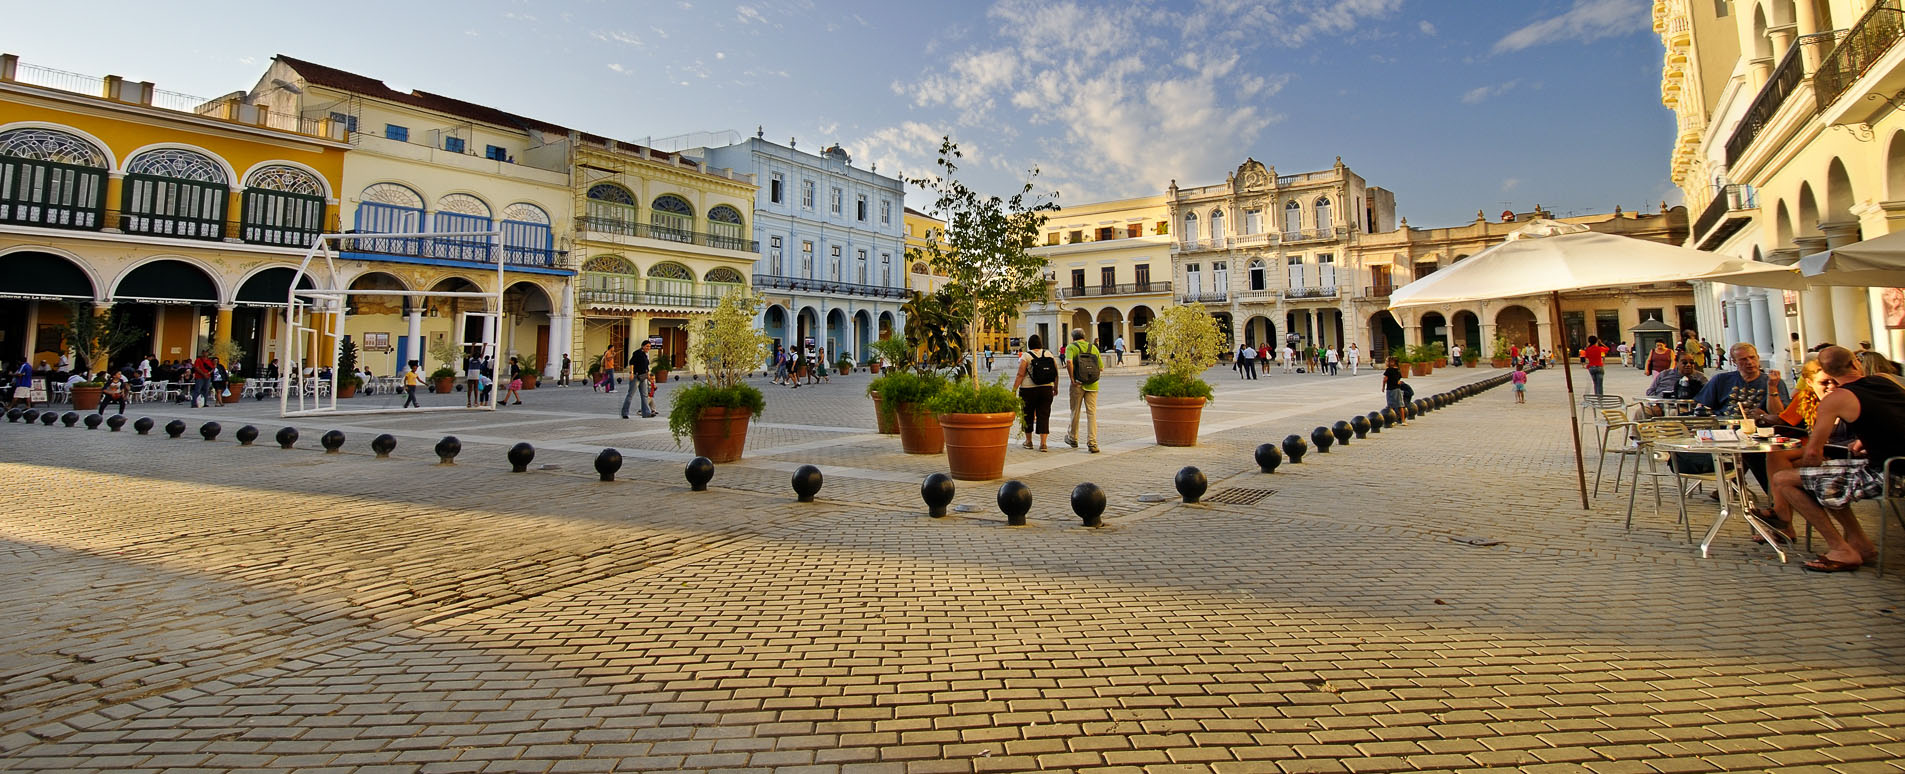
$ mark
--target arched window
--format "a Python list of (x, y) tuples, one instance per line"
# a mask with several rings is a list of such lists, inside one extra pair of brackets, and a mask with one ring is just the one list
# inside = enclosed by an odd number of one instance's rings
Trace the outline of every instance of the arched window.
[(708, 293), (717, 298), (724, 297), (729, 293), (741, 288), (746, 282), (739, 272), (731, 268), (725, 267), (718, 267), (708, 271), (703, 279), (707, 286)]
[(230, 181), (223, 166), (205, 154), (185, 149), (158, 149), (139, 154), (127, 162), (124, 190), (122, 228), (129, 233), (216, 240), (224, 238), (224, 221)]
[(1314, 204), (1316, 229), (1320, 232), (1329, 233), (1333, 228), (1333, 215), (1331, 201), (1326, 197), (1319, 197)]
[(1222, 209), (1214, 209), (1210, 214), (1210, 223), (1211, 237), (1213, 241), (1220, 241), (1224, 239), (1225, 235), (1224, 227), (1225, 223)]
[(1186, 213), (1184, 217), (1184, 226), (1182, 232), (1186, 241), (1193, 243), (1197, 242), (1198, 234), (1198, 216), (1194, 213)]
[[(413, 189), (393, 183), (376, 183), (364, 188), (355, 215), (354, 230), (359, 233), (415, 233), (423, 231), (423, 198)], [(421, 253), (423, 240), (410, 238), (359, 238), (351, 240), (350, 249), (363, 252), (414, 256)]]
[(0, 182), (0, 222), (30, 225), (93, 230), (101, 227), (108, 166), (107, 157), (97, 147), (75, 135), (48, 129), (26, 128), (0, 133), (0, 181), (45, 180), (45, 185), (10, 185)]
[(930, 274), (929, 269), (927, 264), (923, 262), (915, 262), (910, 269), (911, 273), (926, 275)]
[(323, 184), (316, 176), (305, 170), (285, 165), (271, 165), (257, 169), (248, 178), (241, 202), (241, 237), (249, 243), (308, 247), (321, 231), (325, 205)]
[(646, 289), (649, 302), (677, 305), (687, 305), (692, 303), (694, 278), (692, 272), (682, 264), (670, 262), (662, 262), (651, 267), (647, 273)]
[(1295, 239), (1300, 232), (1300, 213), (1301, 207), (1299, 203), (1293, 200), (1285, 204), (1284, 213), (1283, 231), (1287, 239)]
[(589, 230), (620, 235), (635, 235), (639, 222), (638, 209), (634, 196), (624, 187), (609, 183), (593, 185), (587, 192), (587, 212), (583, 219), (583, 227)]
[(650, 236), (659, 239), (682, 242), (691, 242), (693, 238), (693, 208), (685, 199), (673, 194), (665, 194), (656, 198), (653, 202), (650, 219)]
[(580, 279), (582, 302), (634, 303), (635, 267), (625, 259), (614, 255), (599, 255), (590, 258), (582, 267)]
[(1267, 289), (1267, 268), (1265, 262), (1261, 259), (1253, 259), (1248, 263), (1249, 289), (1255, 291), (1261, 291)]
[(520, 202), (511, 204), (504, 208), (502, 225), (505, 261), (518, 265), (549, 266), (553, 264), (553, 239), (549, 215), (541, 208), (533, 204)]
[(753, 247), (745, 243), (744, 234), (745, 228), (740, 211), (728, 205), (719, 205), (710, 209), (708, 214), (710, 239), (710, 246), (736, 250), (751, 251)]
[[(487, 203), (472, 195), (461, 193), (452, 193), (439, 197), (431, 231), (438, 233), (478, 232), (492, 230), (491, 209)], [(490, 261), (490, 239), (486, 236), (465, 235), (430, 239), (430, 256), (455, 260)]]

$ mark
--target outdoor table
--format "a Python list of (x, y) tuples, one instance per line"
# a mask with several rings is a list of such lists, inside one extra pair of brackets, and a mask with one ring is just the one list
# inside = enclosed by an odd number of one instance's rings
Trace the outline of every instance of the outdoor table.
[(1692, 399), (1682, 399), (1659, 397), (1641, 397), (1636, 402), (1645, 407), (1653, 407), (1660, 408), (1662, 412), (1661, 416), (1680, 416), (1692, 411), (1697, 404)]
[(1711, 544), (1731, 512), (1733, 497), (1738, 496), (1742, 516), (1753, 530), (1777, 553), (1782, 564), (1788, 560), (1787, 553), (1781, 548), (1772, 528), (1753, 513), (1752, 498), (1745, 482), (1745, 466), (1739, 463), (1743, 455), (1768, 453), (1777, 450), (1797, 448), (1801, 442), (1787, 439), (1759, 439), (1744, 436), (1738, 441), (1703, 441), (1692, 437), (1655, 442), (1657, 448), (1669, 451), (1711, 455), (1714, 461), (1719, 507), (1718, 515), (1699, 546), (1702, 558), (1707, 558)]

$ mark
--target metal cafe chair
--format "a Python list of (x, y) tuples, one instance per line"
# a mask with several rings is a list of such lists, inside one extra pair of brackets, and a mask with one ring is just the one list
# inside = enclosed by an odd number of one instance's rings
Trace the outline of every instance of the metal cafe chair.
[[(1618, 494), (1626, 457), (1638, 454), (1637, 447), (1627, 442), (1626, 439), (1636, 425), (1620, 408), (1600, 410), (1595, 423), (1600, 429), (1600, 458), (1594, 492), (1598, 496), (1601, 481), (1604, 474), (1607, 455), (1611, 453), (1616, 454), (1617, 464), (1614, 493)], [(1614, 446), (1610, 448), (1611, 436), (1618, 431), (1622, 433), (1621, 440)]]
[[(1655, 503), (1654, 513), (1658, 517), (1661, 501), (1661, 485), (1665, 479), (1674, 479), (1676, 490), (1680, 487), (1681, 474), (1673, 469), (1671, 453), (1657, 448), (1656, 442), (1689, 438), (1692, 434), (1682, 423), (1671, 421), (1637, 423), (1634, 429), (1637, 440), (1638, 459), (1630, 481), (1630, 496), (1626, 519), (1626, 529), (1631, 530), (1640, 477), (1645, 476), (1653, 480)], [(1680, 520), (1686, 527), (1688, 541), (1692, 540), (1690, 524), (1682, 495), (1680, 505)], [(1641, 470), (1641, 461), (1646, 461), (1647, 472)]]
[(1878, 553), (1878, 575), (1883, 578), (1885, 567), (1885, 548), (1889, 524), (1891, 520), (1896, 520), (1902, 529), (1905, 529), (1905, 509), (1901, 509), (1901, 502), (1905, 502), (1905, 457), (1892, 457), (1884, 461), (1881, 469), (1885, 484), (1884, 493), (1879, 505), (1879, 536), (1876, 542)]

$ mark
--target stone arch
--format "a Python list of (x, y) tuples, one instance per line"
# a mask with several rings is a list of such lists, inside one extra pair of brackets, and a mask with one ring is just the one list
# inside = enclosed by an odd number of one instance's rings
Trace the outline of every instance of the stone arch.
[(1779, 200), (1776, 205), (1775, 228), (1775, 249), (1791, 245), (1795, 235), (1793, 227), (1791, 214), (1785, 200)]
[(1246, 320), (1243, 329), (1242, 341), (1256, 347), (1266, 347), (1276, 348), (1278, 340), (1276, 328), (1273, 321), (1269, 317), (1262, 315), (1253, 315)]
[(711, 283), (741, 284), (746, 281), (739, 272), (729, 267), (716, 267), (708, 271), (703, 277), (703, 281)]
[(775, 346), (787, 346), (789, 342), (789, 312), (785, 307), (779, 304), (770, 304), (762, 312), (762, 324), (763, 332), (771, 338)]
[(521, 223), (548, 225), (552, 222), (546, 210), (536, 204), (525, 202), (517, 202), (507, 205), (502, 212), (503, 220)]
[(653, 265), (644, 273), (646, 277), (694, 282), (694, 275), (691, 269), (680, 263), (672, 261), (662, 261)]
[(118, 169), (118, 162), (108, 145), (91, 134), (69, 126), (42, 122), (25, 121), (0, 124), (0, 156), (6, 156), (112, 170)]
[(279, 265), (259, 267), (245, 274), (236, 282), (232, 303), (255, 306), (283, 306), (286, 302), (294, 277), (296, 277), (297, 287), (302, 290), (318, 289), (310, 273), (300, 274), (295, 267)]
[(450, 213), (488, 219), (492, 217), (492, 210), (488, 202), (473, 194), (462, 192), (452, 192), (441, 195), (436, 202), (436, 210), (440, 213)]
[(1905, 131), (1897, 131), (1890, 138), (1886, 160), (1883, 196), (1887, 201), (1905, 198)]
[(419, 210), (423, 209), (425, 200), (423, 196), (414, 188), (406, 184), (388, 181), (381, 181), (367, 185), (360, 194), (360, 202), (382, 204)]
[(125, 170), (126, 174), (139, 174), (231, 186), (239, 178), (236, 171), (222, 156), (197, 146), (179, 143), (154, 143), (138, 149), (126, 155)]
[(183, 256), (165, 256), (150, 258), (128, 267), (113, 283), (110, 298), (135, 302), (146, 301), (174, 302), (181, 301), (206, 304), (219, 304), (226, 298), (225, 290), (219, 282), (214, 268), (196, 259)]
[(1754, 6), (1752, 22), (1752, 33), (1751, 37), (1753, 49), (1751, 58), (1767, 59), (1773, 56), (1768, 28), (1774, 25), (1770, 22), (1767, 8), (1763, 3)]
[(1512, 344), (1526, 346), (1539, 341), (1539, 332), (1538, 319), (1534, 312), (1524, 306), (1515, 304), (1506, 306), (1496, 312), (1495, 319), (1497, 333)]
[[(346, 297), (346, 303), (352, 316), (391, 315), (402, 315), (407, 307), (406, 296), (386, 295), (365, 295), (353, 294)], [(400, 276), (384, 271), (372, 270), (357, 274), (347, 286), (348, 290), (406, 291), (410, 289)]]
[(1480, 315), (1472, 309), (1462, 308), (1453, 311), (1450, 315), (1448, 340), (1462, 347), (1465, 354), (1470, 351), (1480, 351), (1484, 343), (1481, 336)]
[(1799, 192), (1797, 218), (1795, 225), (1799, 236), (1813, 235), (1819, 233), (1818, 223), (1821, 219), (1821, 213), (1809, 181), (1802, 184)]
[(1449, 336), (1448, 319), (1440, 310), (1429, 310), (1421, 313), (1418, 322), (1420, 330), (1420, 341), (1425, 345), (1435, 342), (1443, 342), (1446, 346)]
[(1851, 210), (1857, 199), (1845, 166), (1841, 159), (1835, 157), (1828, 163), (1825, 188), (1825, 208), (1821, 214), (1822, 219), (1828, 221), (1836, 221), (1852, 219)]
[(1388, 357), (1391, 350), (1404, 344), (1406, 340), (1403, 328), (1392, 313), (1387, 309), (1374, 312), (1368, 320), (1368, 329), (1370, 333), (1370, 357), (1372, 363), (1381, 363)]
[(662, 212), (689, 217), (693, 217), (695, 213), (694, 206), (685, 198), (675, 193), (666, 193), (656, 197), (652, 204), (651, 209)]
[(727, 223), (739, 226), (744, 224), (743, 217), (739, 210), (729, 205), (723, 204), (714, 207), (709, 210), (708, 217), (711, 222), (718, 223)]
[(27, 245), (0, 253), (0, 293), (28, 296), (98, 301), (100, 284), (85, 262), (72, 254), (44, 247)]
[(632, 206), (637, 205), (636, 196), (626, 187), (616, 183), (598, 183), (589, 188), (586, 195), (586, 199), (612, 204)]

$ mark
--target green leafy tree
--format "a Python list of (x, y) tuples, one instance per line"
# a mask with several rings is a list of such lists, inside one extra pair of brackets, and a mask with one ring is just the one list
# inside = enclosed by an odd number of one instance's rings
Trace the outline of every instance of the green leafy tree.
[[(958, 344), (963, 353), (966, 342), (977, 341), (981, 325), (1004, 329), (1023, 305), (1042, 299), (1045, 293), (1044, 274), (1046, 261), (1028, 252), (1051, 212), (1057, 210), (1057, 193), (1035, 194), (1032, 179), (1039, 175), (1036, 168), (1029, 172), (1027, 182), (1011, 197), (984, 196), (972, 190), (956, 177), (963, 154), (949, 136), (943, 138), (936, 164), (939, 173), (906, 181), (935, 196), (930, 214), (946, 223), (943, 242), (930, 239), (924, 249), (913, 248), (908, 251), (908, 261), (923, 260), (950, 280), (937, 296), (954, 328), (965, 331)], [(968, 369), (975, 390), (978, 386), (977, 368)]]
[(907, 347), (917, 354), (895, 364), (904, 367), (909, 366), (925, 371), (957, 367), (965, 350), (966, 322), (960, 318), (947, 291), (943, 289), (930, 294), (914, 291), (910, 299), (902, 308), (906, 320), (904, 333)]
[(147, 333), (132, 325), (127, 315), (115, 305), (107, 308), (102, 314), (91, 302), (69, 301), (65, 303), (68, 321), (58, 327), (62, 341), (84, 359), (85, 370), (90, 374), (108, 368), (113, 355), (141, 341)]
[(1147, 345), (1159, 370), (1140, 387), (1140, 394), (1162, 397), (1211, 397), (1210, 387), (1200, 379), (1201, 374), (1216, 364), (1226, 347), (1222, 334), (1216, 321), (1200, 302), (1169, 307), (1160, 312), (1147, 328)]
[(743, 377), (766, 358), (772, 345), (772, 339), (754, 324), (754, 319), (764, 304), (763, 299), (748, 288), (737, 288), (721, 298), (700, 336), (691, 343), (689, 354), (701, 367), (715, 387), (723, 388), (741, 384)]

